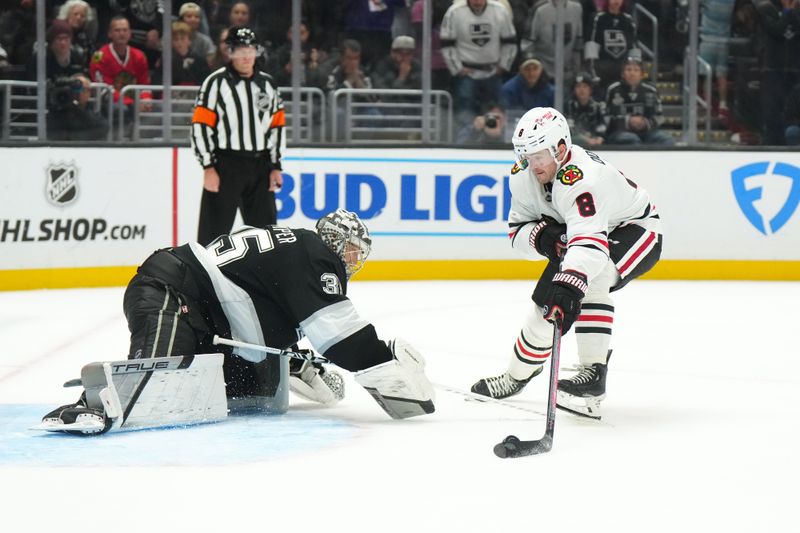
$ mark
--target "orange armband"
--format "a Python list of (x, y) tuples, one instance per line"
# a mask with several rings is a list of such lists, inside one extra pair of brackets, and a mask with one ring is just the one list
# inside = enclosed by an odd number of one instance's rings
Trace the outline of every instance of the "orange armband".
[(285, 116), (285, 112), (282, 108), (274, 114), (271, 121), (270, 128), (279, 127), (285, 126), (286, 121)]
[(217, 114), (213, 111), (207, 108), (200, 106), (196, 106), (192, 118), (192, 123), (198, 123), (206, 125), (214, 128), (217, 123)]

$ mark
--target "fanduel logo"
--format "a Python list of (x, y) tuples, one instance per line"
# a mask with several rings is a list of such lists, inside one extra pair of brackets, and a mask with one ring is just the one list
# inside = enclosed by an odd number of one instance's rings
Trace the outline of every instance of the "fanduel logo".
[[(776, 233), (791, 219), (800, 202), (800, 168), (787, 163), (758, 162), (745, 165), (733, 170), (731, 174), (733, 190), (740, 208), (747, 219), (758, 231), (765, 235)], [(774, 215), (768, 218), (767, 212), (776, 211)], [(779, 202), (769, 202), (775, 198), (777, 193)], [(769, 200), (764, 195), (765, 191), (769, 193)], [(785, 194), (785, 199), (781, 205), (780, 200)], [(787, 195), (780, 189), (788, 189)], [(773, 204), (778, 209), (773, 209), (769, 204)], [(750, 185), (748, 189), (748, 180)]]

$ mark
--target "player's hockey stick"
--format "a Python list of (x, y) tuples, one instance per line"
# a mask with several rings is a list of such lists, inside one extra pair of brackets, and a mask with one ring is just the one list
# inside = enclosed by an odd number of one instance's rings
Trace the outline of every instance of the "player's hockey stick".
[(310, 350), (302, 350), (294, 351), (286, 350), (260, 345), (237, 341), (220, 337), (216, 334), (213, 339), (212, 343), (216, 345), (225, 345), (255, 350), (264, 352), (268, 354), (283, 356), (308, 361), (315, 363), (331, 363), (328, 359), (316, 355)]
[(513, 458), (549, 452), (552, 448), (556, 410), (556, 405), (561, 338), (561, 320), (557, 318), (554, 324), (553, 338), (552, 343), (549, 394), (547, 409), (546, 430), (542, 438), (538, 440), (523, 441), (513, 435), (508, 436), (494, 447), (494, 454), (501, 458)]

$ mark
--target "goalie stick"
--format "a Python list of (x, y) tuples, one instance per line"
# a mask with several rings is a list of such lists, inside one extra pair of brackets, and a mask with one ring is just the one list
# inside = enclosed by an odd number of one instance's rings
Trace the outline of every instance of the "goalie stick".
[(248, 343), (220, 337), (218, 335), (214, 335), (212, 342), (215, 345), (225, 345), (249, 349), (264, 352), (268, 354), (283, 356), (308, 361), (314, 363), (322, 363), (326, 364), (331, 362), (326, 358), (314, 355), (313, 351), (309, 350), (303, 350), (293, 351), (280, 349), (267, 346)]
[(549, 393), (547, 408), (546, 430), (542, 438), (538, 440), (523, 441), (513, 435), (508, 436), (494, 447), (494, 454), (501, 458), (513, 458), (539, 454), (548, 452), (552, 449), (556, 409), (556, 405), (561, 339), (561, 319), (556, 319), (554, 323), (551, 358)]
[[(215, 335), (213, 339), (212, 343), (216, 345), (225, 345), (250, 349), (264, 352), (270, 354), (299, 359), (322, 364), (334, 364), (327, 358), (313, 354), (312, 350), (302, 350), (296, 351), (284, 350), (263, 345), (254, 344), (228, 339)], [(436, 388), (454, 394), (460, 395), (472, 400), (483, 403), (490, 403), (521, 411), (539, 415), (544, 414), (536, 410), (480, 395), (464, 390), (436, 383), (430, 383)]]
[(437, 389), (453, 394), (461, 396), (469, 400), (480, 403), (492, 405), (497, 405), (523, 412), (544, 416), (545, 413), (535, 409), (511, 403), (503, 400), (485, 396), (465, 390), (438, 383), (431, 383)]

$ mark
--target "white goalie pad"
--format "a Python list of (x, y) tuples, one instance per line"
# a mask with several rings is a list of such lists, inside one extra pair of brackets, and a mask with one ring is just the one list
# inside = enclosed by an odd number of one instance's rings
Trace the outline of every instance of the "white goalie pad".
[(402, 419), (434, 412), (434, 389), (424, 372), (425, 362), (420, 353), (406, 342), (400, 339), (388, 343), (395, 359), (363, 370), (355, 374), (355, 380), (369, 392), (380, 406), (394, 419)]
[[(101, 411), (112, 423), (110, 430), (138, 429), (212, 422), (226, 418), (228, 412), (222, 366), (223, 354), (205, 354), (192, 356), (180, 356), (91, 363), (82, 367), (81, 382), (85, 390), (87, 407)], [(98, 420), (86, 417), (71, 424), (56, 423), (47, 421), (32, 428), (50, 431), (81, 431), (94, 429), (92, 425), (99, 425), (98, 430), (104, 425)]]

